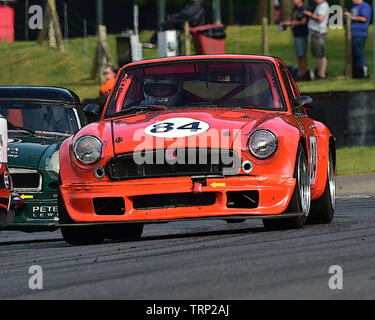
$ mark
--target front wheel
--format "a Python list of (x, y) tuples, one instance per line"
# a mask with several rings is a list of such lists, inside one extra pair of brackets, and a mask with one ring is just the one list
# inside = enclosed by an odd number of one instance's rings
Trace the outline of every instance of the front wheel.
[[(104, 241), (104, 234), (101, 226), (90, 226), (80, 227), (70, 226), (68, 227), (61, 227), (61, 232), (64, 239), (67, 243), (74, 245), (84, 245), (99, 244)], [(58, 185), (58, 211), (60, 224), (70, 224), (74, 225), (74, 222), (69, 215), (64, 204), (60, 190), (61, 179), (59, 176)]]
[(265, 228), (272, 229), (291, 229), (302, 228), (305, 224), (310, 213), (311, 199), (311, 194), (310, 177), (308, 167), (308, 163), (305, 151), (301, 145), (298, 146), (294, 175), (296, 179), (296, 183), (294, 191), (288, 207), (282, 215), (288, 215), (288, 213), (302, 213), (302, 215), (296, 217), (275, 219), (264, 219), (263, 222)]

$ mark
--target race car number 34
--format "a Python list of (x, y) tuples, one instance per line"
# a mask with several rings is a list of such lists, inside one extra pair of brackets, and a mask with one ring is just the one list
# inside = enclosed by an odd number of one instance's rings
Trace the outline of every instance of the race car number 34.
[(161, 121), (151, 125), (145, 128), (146, 134), (157, 137), (166, 138), (178, 138), (192, 136), (200, 134), (205, 132), (210, 128), (209, 124), (203, 121), (195, 119), (189, 118), (181, 117), (179, 118), (172, 118)]

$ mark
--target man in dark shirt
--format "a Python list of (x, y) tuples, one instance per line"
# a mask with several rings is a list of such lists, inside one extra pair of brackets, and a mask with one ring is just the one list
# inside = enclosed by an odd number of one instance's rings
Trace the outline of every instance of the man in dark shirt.
[[(183, 8), (180, 12), (168, 16), (165, 22), (157, 27), (157, 31), (163, 31), (173, 29), (179, 30), (183, 30), (185, 21), (189, 22), (190, 27), (194, 27), (202, 25), (205, 23), (205, 12), (203, 6), (203, 0), (189, 0), (187, 4)], [(150, 40), (150, 44), (156, 44), (156, 32)]]
[(190, 27), (194, 27), (205, 24), (204, 9), (202, 5), (203, 0), (189, 0), (189, 1), (180, 12), (177, 13), (170, 16), (164, 28), (169, 29), (168, 23), (174, 27), (179, 28), (177, 27), (183, 28), (185, 20), (189, 22)]
[(290, 20), (282, 22), (281, 26), (287, 27), (291, 27), (294, 34), (296, 55), (298, 59), (299, 67), (299, 76), (297, 80), (305, 80), (309, 79), (307, 72), (307, 55), (308, 37), (307, 18), (304, 13), (304, 12), (309, 10), (308, 6), (304, 2), (303, 0), (292, 0), (294, 6)]
[(350, 11), (346, 11), (344, 14), (352, 20), (352, 49), (353, 71), (353, 76), (356, 78), (368, 77), (369, 76), (365, 51), (366, 43), (368, 35), (368, 28), (370, 23), (372, 12), (371, 6), (367, 3), (362, 0), (352, 0), (353, 6)]

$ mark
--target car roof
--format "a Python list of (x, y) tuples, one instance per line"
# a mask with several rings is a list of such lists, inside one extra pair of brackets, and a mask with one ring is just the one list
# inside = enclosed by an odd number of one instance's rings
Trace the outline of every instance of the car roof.
[(11, 101), (24, 101), (47, 102), (58, 102), (68, 104), (80, 104), (80, 100), (78, 96), (72, 91), (64, 88), (54, 87), (30, 86), (0, 86), (0, 102)]
[(225, 61), (230, 60), (257, 60), (257, 61), (261, 60), (268, 61), (273, 63), (277, 63), (282, 62), (279, 58), (267, 56), (253, 55), (224, 54), (218, 55), (205, 55), (183, 56), (173, 57), (153, 59), (140, 61), (131, 63), (124, 66), (123, 68), (126, 68), (158, 63), (164, 63), (183, 62), (201, 60)]

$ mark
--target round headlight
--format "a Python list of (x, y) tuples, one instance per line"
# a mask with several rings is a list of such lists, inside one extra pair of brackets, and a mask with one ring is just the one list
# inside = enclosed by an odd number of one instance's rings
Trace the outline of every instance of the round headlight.
[(3, 175), (4, 179), (4, 183), (5, 189), (9, 190), (11, 186), (10, 179), (7, 171), (4, 171)]
[(90, 165), (100, 160), (102, 151), (102, 142), (97, 138), (93, 136), (84, 136), (79, 138), (74, 145), (74, 152), (75, 156), (79, 162), (85, 165)]
[(58, 180), (59, 170), (60, 172), (59, 159), (59, 149), (52, 154), (52, 156), (46, 159), (46, 165), (45, 169), (52, 179), (57, 180)]
[(253, 133), (250, 138), (248, 142), (248, 146), (250, 151), (252, 155), (259, 159), (266, 159), (272, 156), (276, 152), (278, 145), (278, 141), (275, 135), (271, 132), (267, 130), (258, 130)]

